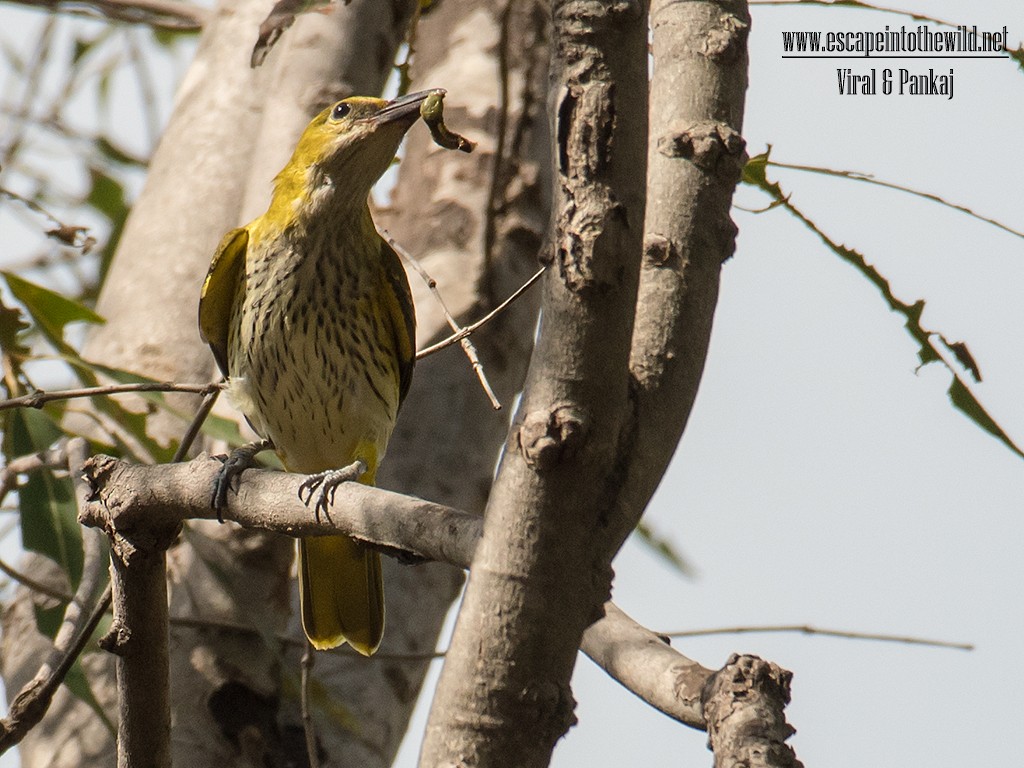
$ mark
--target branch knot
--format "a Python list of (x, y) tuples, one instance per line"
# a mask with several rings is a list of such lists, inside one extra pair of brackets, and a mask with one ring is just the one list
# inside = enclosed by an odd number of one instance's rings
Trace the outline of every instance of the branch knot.
[(724, 667), (709, 678), (702, 693), (703, 709), (707, 724), (708, 744), (716, 756), (716, 765), (752, 768), (803, 768), (794, 751), (785, 742), (796, 730), (785, 720), (784, 707), (789, 702), (792, 673), (755, 656), (732, 654)]
[(739, 133), (725, 123), (714, 121), (702, 121), (686, 126), (678, 126), (659, 137), (657, 144), (659, 152), (667, 157), (688, 159), (701, 170), (737, 181), (742, 168), (745, 146), (745, 141)]
[(703, 53), (707, 58), (723, 62), (734, 61), (746, 52), (746, 43), (750, 28), (750, 23), (732, 14), (726, 14), (720, 17), (718, 25), (710, 29), (705, 39), (703, 47)]
[(532, 469), (541, 472), (551, 469), (574, 455), (582, 440), (584, 431), (582, 415), (573, 406), (559, 406), (550, 411), (534, 411), (527, 414), (518, 432), (519, 447), (527, 463)]

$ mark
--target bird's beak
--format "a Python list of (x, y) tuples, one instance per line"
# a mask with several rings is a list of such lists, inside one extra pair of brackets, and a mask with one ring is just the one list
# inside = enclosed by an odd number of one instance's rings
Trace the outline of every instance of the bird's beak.
[(433, 94), (443, 95), (447, 92), (443, 89), (433, 89), (405, 95), (389, 102), (375, 114), (370, 119), (377, 124), (405, 121), (411, 125), (419, 115), (420, 106), (427, 97)]

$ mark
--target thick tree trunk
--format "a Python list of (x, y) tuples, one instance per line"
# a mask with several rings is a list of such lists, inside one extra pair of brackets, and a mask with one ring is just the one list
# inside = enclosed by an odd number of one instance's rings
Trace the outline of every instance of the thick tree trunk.
[(572, 723), (571, 674), (584, 629), (597, 617), (611, 585), (610, 556), (595, 534), (606, 526), (608, 487), (616, 481), (615, 469), (629, 417), (626, 374), (642, 242), (647, 121), (646, 4), (571, 0), (553, 3), (552, 82), (549, 99), (555, 138), (555, 226), (543, 296), (543, 318), (522, 401), (512, 425), (487, 510), (483, 538), (473, 560), (469, 584), (431, 712), (420, 764), (427, 766), (546, 766), (554, 744)]

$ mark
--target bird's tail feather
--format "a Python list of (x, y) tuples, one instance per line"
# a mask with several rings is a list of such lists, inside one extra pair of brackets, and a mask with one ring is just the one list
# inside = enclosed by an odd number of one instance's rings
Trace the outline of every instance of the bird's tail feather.
[(336, 647), (347, 641), (359, 653), (368, 656), (374, 653), (380, 644), (384, 627), (384, 602), (380, 554), (345, 536), (318, 536), (298, 539), (298, 570), (300, 585), (300, 604), (303, 627), (312, 645), (319, 650)]

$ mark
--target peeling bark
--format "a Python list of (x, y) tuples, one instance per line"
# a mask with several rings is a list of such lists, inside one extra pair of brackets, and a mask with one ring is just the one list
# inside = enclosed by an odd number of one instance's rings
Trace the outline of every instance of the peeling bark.
[(784, 743), (796, 731), (785, 721), (784, 708), (790, 699), (791, 673), (757, 657), (733, 654), (724, 667), (710, 678), (704, 692), (704, 711), (707, 719), (708, 745), (715, 755), (714, 768), (804, 768), (792, 749)]

